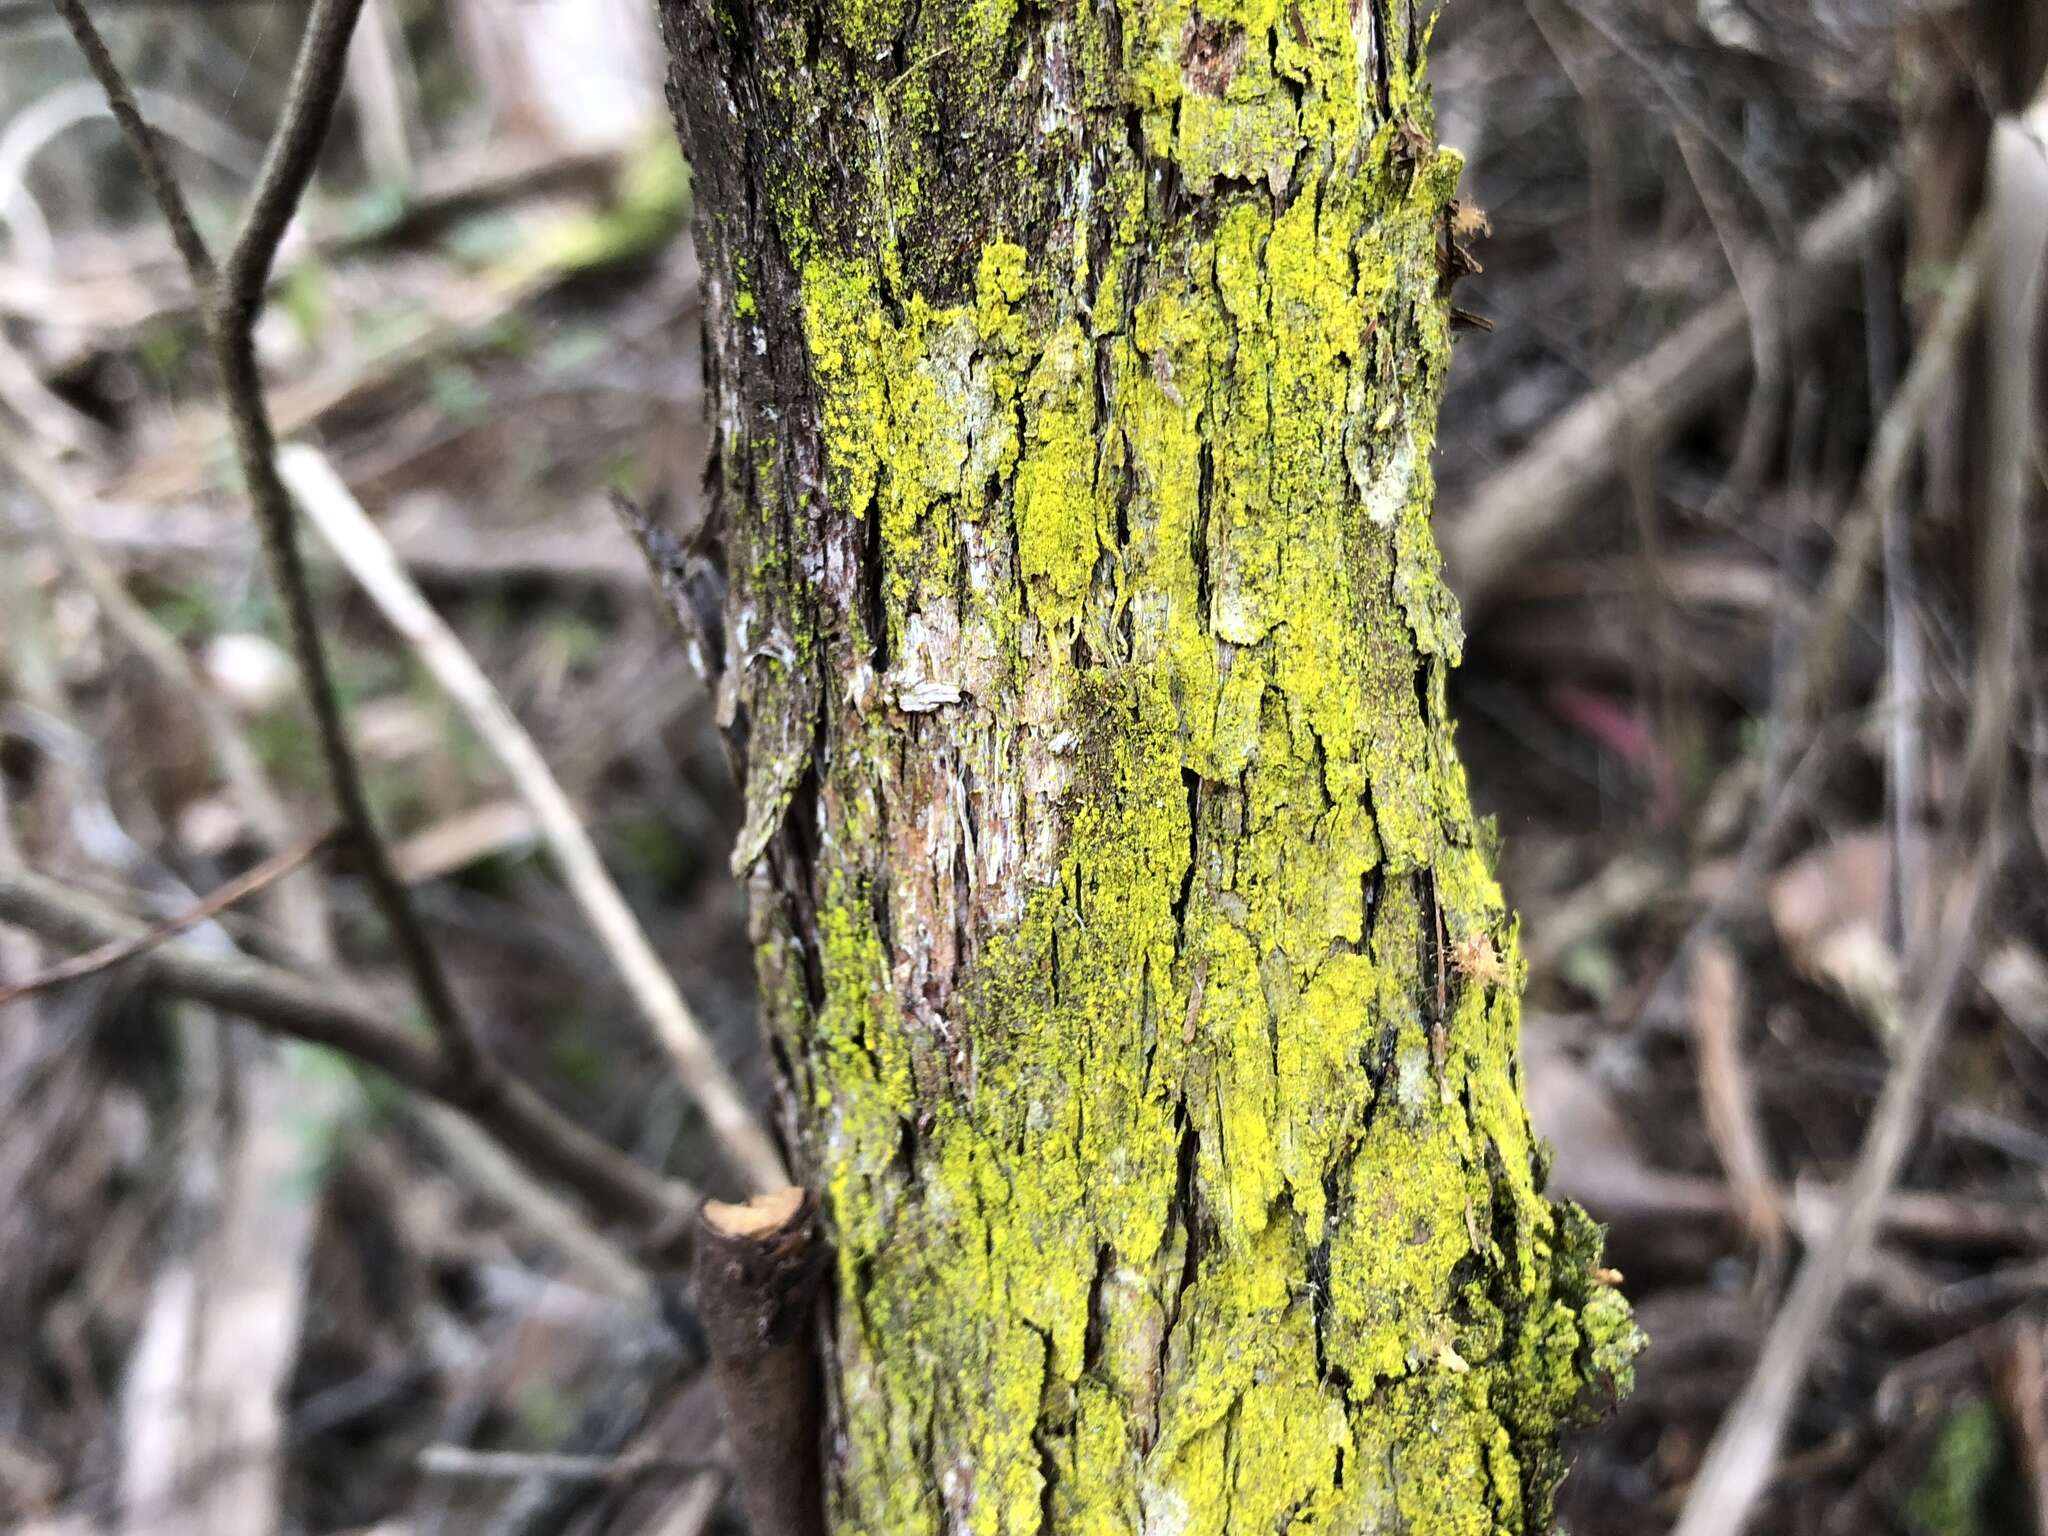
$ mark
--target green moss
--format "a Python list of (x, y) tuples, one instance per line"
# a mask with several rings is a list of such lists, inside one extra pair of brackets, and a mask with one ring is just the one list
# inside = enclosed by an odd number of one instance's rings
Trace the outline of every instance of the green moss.
[(1923, 1474), (1906, 1499), (1903, 1511), (1908, 1529), (1920, 1536), (1984, 1536), (1993, 1531), (2019, 1528), (2024, 1518), (2017, 1509), (2002, 1509), (2001, 1504), (2019, 1504), (2017, 1499), (2000, 1500), (2000, 1483), (2006, 1479), (2010, 1462), (1997, 1409), (1981, 1395), (1963, 1399), (1951, 1412), (1936, 1439)]

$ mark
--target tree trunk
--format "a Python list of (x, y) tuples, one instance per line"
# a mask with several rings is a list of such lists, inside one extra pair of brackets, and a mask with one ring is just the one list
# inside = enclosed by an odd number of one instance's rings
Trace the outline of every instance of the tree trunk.
[(697, 180), (714, 420), (713, 541), (726, 584), (720, 705), (743, 754), (748, 813), (735, 863), (750, 880), (763, 1009), (788, 1083), (791, 1146), (823, 1198), (837, 1254), (827, 1337), (827, 1496), (837, 1530), (882, 1532), (1518, 1532), (1547, 1526), (1562, 1426), (1623, 1387), (1637, 1338), (1582, 1213), (1547, 1202), (1517, 1077), (1519, 956), (1445, 718), (1445, 677), (1461, 638), (1429, 528), (1432, 436), (1451, 334), (1443, 277), (1458, 156), (1434, 146), (1420, 60), (1427, 22), (1398, 0), (1231, 0), (1206, 16), (1175, 0), (1022, 7), (1009, 0), (662, 0), (674, 109)]

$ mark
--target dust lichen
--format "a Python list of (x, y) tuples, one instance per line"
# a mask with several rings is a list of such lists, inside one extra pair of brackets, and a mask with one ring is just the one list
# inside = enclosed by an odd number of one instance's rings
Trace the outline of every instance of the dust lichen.
[[(767, 214), (789, 266), (801, 388), (774, 401), (816, 444), (750, 512), (763, 549), (813, 527), (811, 563), (776, 567), (786, 592), (814, 585), (817, 742), (807, 788), (776, 788), (794, 824), (761, 957), (770, 1009), (803, 1073), (802, 1137), (838, 1239), (833, 1507), (844, 1531), (1200, 1534), (1287, 1528), (1492, 1535), (1545, 1527), (1562, 1429), (1624, 1389), (1640, 1335), (1598, 1266), (1598, 1229), (1543, 1196), (1516, 1068), (1521, 960), (1453, 745), (1443, 682), (1463, 643), (1430, 532), (1431, 449), (1450, 343), (1434, 252), (1458, 157), (1430, 146), (1419, 47), (1389, 0), (1130, 0), (1048, 16), (1001, 4), (840, 0), (839, 48), (764, 42), (771, 120), (801, 138), (817, 114), (806, 87), (840, 104), (839, 207), (825, 170), (775, 146)], [(981, 156), (947, 147), (972, 88), (993, 87)], [(1006, 193), (978, 223), (951, 219), (959, 179), (999, 178)]]

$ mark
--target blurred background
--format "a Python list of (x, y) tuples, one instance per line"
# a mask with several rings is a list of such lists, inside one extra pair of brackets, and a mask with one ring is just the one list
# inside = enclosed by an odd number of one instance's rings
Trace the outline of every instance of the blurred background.
[[(1440, 140), (1469, 155), (1456, 303), (1466, 315), (1440, 438), (1438, 523), (1470, 634), (1454, 700), (1474, 797), (1498, 818), (1528, 963), (1526, 1086), (1561, 1191), (1602, 1219), (1652, 1344), (1633, 1397), (1577, 1443), (1564, 1509), (1584, 1536), (1661, 1529), (1675, 1518), (1803, 1260), (1828, 1250), (1886, 1084), (1911, 1080), (1918, 1129), (1805, 1367), (1753, 1530), (2048, 1534), (2048, 724), (2041, 575), (2040, 285), (2048, 219), (2048, 8), (2028, 0), (1453, 0), (1431, 48)], [(309, 1048), (277, 1050), (116, 968), (0, 1003), (0, 1527), (37, 1533), (736, 1531), (710, 1457), (718, 1430), (693, 1352), (619, 1253), (463, 1126)], [(741, 897), (726, 865), (741, 811), (708, 702), (604, 497), (616, 488), (688, 532), (705, 455), (688, 185), (661, 103), (659, 47), (643, 0), (368, 0), (338, 121), (256, 333), (280, 434), (315, 442), (534, 738), (673, 974), (747, 1086), (764, 1091)], [(232, 461), (183, 270), (71, 40), (39, 0), (0, 0), (0, 864), (24, 863), (158, 916), (176, 913), (327, 816), (316, 749)], [(349, 723), (401, 870), (494, 1048), (577, 1119), (649, 1163), (706, 1178), (705, 1131), (540, 849), (534, 813), (424, 664), (310, 530), (305, 540)], [(93, 5), (210, 235), (229, 229), (279, 104), (305, 7), (284, 0)], [(193, 942), (255, 950), (296, 922), (400, 1017), (410, 1005), (358, 879), (326, 865), (312, 896), (201, 923)], [(0, 926), (0, 988), (64, 956)], [(1986, 892), (1967, 932), (1940, 922), (1952, 887)], [(1928, 1026), (1946, 1030), (1922, 1080), (1910, 1045)]]

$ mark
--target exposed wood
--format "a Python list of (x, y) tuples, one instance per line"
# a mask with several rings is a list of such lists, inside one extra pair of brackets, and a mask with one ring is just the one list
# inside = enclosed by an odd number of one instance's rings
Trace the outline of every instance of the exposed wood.
[(711, 1364), (723, 1401), (736, 1474), (752, 1531), (758, 1536), (822, 1536), (825, 1526), (821, 1473), (819, 1365), (814, 1348), (814, 1305), (828, 1261), (817, 1197), (792, 1185), (738, 1205), (711, 1201), (702, 1209), (692, 1274), (697, 1305), (710, 1343)]

